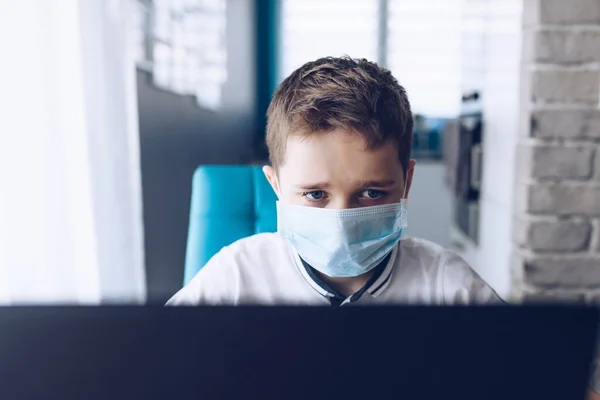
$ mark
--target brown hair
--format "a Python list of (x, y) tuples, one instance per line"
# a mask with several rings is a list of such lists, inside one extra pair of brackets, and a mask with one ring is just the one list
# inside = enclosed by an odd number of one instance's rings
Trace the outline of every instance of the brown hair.
[(413, 118), (406, 92), (388, 70), (364, 59), (340, 58), (326, 57), (304, 64), (283, 81), (276, 90), (267, 112), (267, 131), (266, 138), (271, 164), (275, 169), (282, 165), (288, 136), (293, 134), (304, 135), (331, 131), (338, 128), (347, 129), (358, 133), (365, 141), (369, 150), (390, 142), (397, 146), (400, 162), (405, 172), (407, 171), (412, 143)]

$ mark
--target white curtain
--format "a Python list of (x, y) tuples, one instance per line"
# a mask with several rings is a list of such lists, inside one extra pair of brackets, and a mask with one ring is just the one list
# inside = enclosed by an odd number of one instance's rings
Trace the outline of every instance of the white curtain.
[(145, 298), (141, 188), (133, 39), (131, 35), (132, 0), (0, 0), (0, 47), (2, 54), (0, 65), (0, 304), (61, 303), (96, 304), (107, 302), (143, 302)]

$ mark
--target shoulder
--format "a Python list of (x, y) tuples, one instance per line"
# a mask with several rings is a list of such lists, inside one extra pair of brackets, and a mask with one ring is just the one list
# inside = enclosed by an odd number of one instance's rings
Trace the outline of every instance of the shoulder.
[(476, 274), (463, 259), (456, 253), (427, 240), (418, 238), (408, 238), (401, 241), (401, 245), (400, 250), (403, 258), (408, 257), (417, 260), (420, 267), (434, 272), (438, 272), (448, 274), (449, 278), (456, 279), (463, 275)]
[(220, 304), (236, 304), (240, 293), (242, 283), (246, 284), (253, 279), (263, 276), (273, 270), (273, 266), (281, 264), (283, 260), (289, 257), (287, 244), (277, 233), (262, 233), (241, 239), (223, 248), (209, 260), (207, 264), (198, 272), (194, 278), (169, 301), (167, 305)]
[(428, 240), (419, 238), (412, 237), (408, 237), (400, 241), (401, 250), (410, 252), (414, 253), (418, 253), (425, 256), (436, 257), (438, 256), (446, 250), (441, 246)]
[(227, 255), (232, 254), (238, 254), (242, 253), (248, 255), (252, 255), (266, 249), (277, 250), (284, 250), (286, 242), (278, 233), (260, 233), (238, 240), (230, 245), (225, 247), (219, 252)]
[(502, 301), (494, 291), (467, 263), (461, 256), (454, 252), (427, 240), (414, 238), (407, 238), (401, 242), (400, 251), (403, 259), (412, 259), (416, 261), (415, 265), (422, 269), (429, 276), (436, 281), (437, 290), (446, 304), (494, 303)]
[(419, 238), (410, 237), (400, 241), (400, 253), (403, 260), (413, 265), (417, 265), (428, 272), (435, 273), (444, 265), (446, 257), (448, 256), (448, 250), (430, 241)]
[(234, 270), (257, 269), (270, 264), (278, 259), (285, 254), (287, 250), (286, 243), (282, 237), (275, 233), (261, 233), (238, 240), (230, 245), (223, 247), (200, 271), (197, 276), (208, 275), (228, 275)]
[(231, 273), (235, 270), (240, 273), (244, 274), (251, 273), (256, 273), (260, 270), (270, 270), (273, 265), (277, 265), (289, 258), (289, 246), (285, 240), (277, 233), (261, 233), (245, 238), (239, 240), (230, 245), (223, 248), (215, 257), (215, 262), (210, 262), (200, 271), (208, 270), (208, 273)]

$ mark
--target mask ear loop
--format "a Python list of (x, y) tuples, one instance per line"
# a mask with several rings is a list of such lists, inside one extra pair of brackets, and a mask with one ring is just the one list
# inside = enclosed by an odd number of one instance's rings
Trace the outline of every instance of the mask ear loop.
[(407, 196), (408, 180), (407, 181), (408, 176), (408, 172), (406, 172), (404, 179), (404, 185), (403, 194), (401, 199), (402, 201), (406, 201), (407, 200)]

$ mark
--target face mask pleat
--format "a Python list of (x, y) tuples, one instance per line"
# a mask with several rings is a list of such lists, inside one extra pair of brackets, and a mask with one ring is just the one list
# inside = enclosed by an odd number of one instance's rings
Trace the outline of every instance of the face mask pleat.
[(293, 205), (277, 202), (278, 232), (289, 241), (301, 257), (314, 268), (328, 276), (335, 277), (344, 277), (361, 275), (378, 265), (405, 235), (407, 226), (407, 213), (406, 200), (397, 203), (360, 208), (337, 210)]

